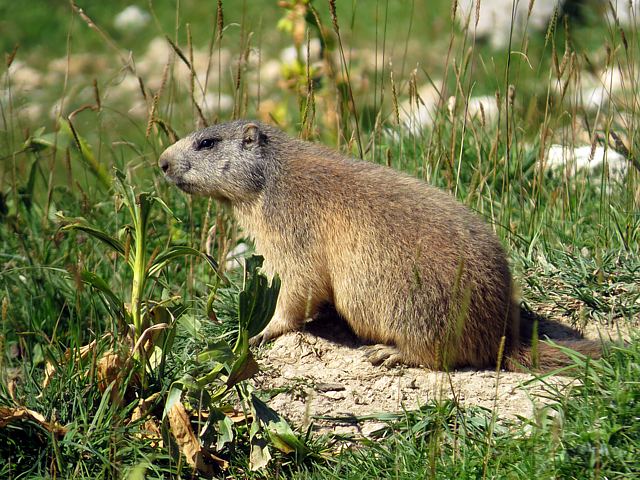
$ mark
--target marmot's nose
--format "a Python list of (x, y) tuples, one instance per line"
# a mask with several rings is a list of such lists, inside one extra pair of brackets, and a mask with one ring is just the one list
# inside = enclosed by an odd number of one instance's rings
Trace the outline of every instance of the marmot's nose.
[(170, 166), (170, 162), (166, 151), (161, 154), (161, 155), (158, 161), (159, 166), (165, 174), (168, 172)]

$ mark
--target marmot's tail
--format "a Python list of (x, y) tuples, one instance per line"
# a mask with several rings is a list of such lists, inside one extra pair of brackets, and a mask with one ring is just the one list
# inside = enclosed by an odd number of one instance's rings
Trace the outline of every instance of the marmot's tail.
[(603, 352), (603, 343), (599, 340), (576, 339), (572, 340), (553, 341), (557, 346), (553, 345), (544, 341), (540, 341), (535, 348), (528, 346), (521, 346), (516, 352), (512, 352), (505, 362), (505, 368), (510, 371), (533, 371), (541, 373), (550, 372), (574, 364), (574, 361), (565, 353), (561, 350), (558, 346), (571, 349), (585, 356), (593, 359), (597, 359), (601, 357)]

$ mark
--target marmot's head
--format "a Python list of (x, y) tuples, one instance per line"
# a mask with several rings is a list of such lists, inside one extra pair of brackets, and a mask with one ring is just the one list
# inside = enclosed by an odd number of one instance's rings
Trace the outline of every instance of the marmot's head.
[(193, 133), (171, 145), (160, 156), (159, 165), (165, 174), (166, 178), (188, 193), (204, 195), (233, 202), (251, 200), (264, 188), (271, 155), (266, 155), (266, 148), (269, 144), (269, 134), (273, 129), (257, 122), (245, 121), (236, 121), (229, 123), (215, 125)]

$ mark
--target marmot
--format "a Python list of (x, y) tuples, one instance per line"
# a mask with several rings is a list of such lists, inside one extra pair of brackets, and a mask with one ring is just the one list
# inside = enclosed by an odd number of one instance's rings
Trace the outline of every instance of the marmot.
[[(519, 344), (523, 331), (530, 331), (530, 325), (520, 325), (520, 307), (514, 300), (513, 286), (505, 251), (488, 225), (475, 213), (444, 192), (417, 179), (383, 166), (351, 158), (320, 145), (295, 139), (276, 128), (254, 121), (235, 121), (206, 128), (176, 142), (163, 152), (158, 164), (169, 180), (188, 193), (210, 196), (229, 204), (242, 228), (254, 239), (257, 252), (265, 257), (263, 268), (270, 277), (278, 273), (282, 283), (274, 317), (256, 341), (265, 341), (297, 329), (324, 304), (331, 303), (360, 339), (378, 344), (367, 351), (372, 363), (420, 365), (435, 369), (496, 367), (503, 339), (503, 366), (512, 369), (521, 364), (532, 366), (528, 347)], [(555, 367), (562, 354), (551, 347), (540, 344), (540, 366)]]

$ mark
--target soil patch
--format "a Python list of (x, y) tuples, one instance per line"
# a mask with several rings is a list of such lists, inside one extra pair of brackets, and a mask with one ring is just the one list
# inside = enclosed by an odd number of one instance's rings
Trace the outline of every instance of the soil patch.
[[(365, 357), (362, 344), (342, 321), (331, 316), (308, 322), (304, 331), (291, 333), (281, 336), (260, 352), (258, 360), (261, 370), (254, 382), (259, 389), (280, 391), (270, 399), (269, 405), (304, 432), (311, 423), (316, 431), (367, 435), (381, 426), (379, 420), (360, 418), (382, 413), (416, 409), (434, 399), (453, 399), (464, 406), (475, 405), (494, 410), (501, 418), (532, 417), (560, 394), (567, 394), (573, 380), (565, 377), (550, 377), (540, 382), (531, 374), (500, 371), (461, 370), (448, 373), (404, 366), (388, 369), (371, 365)], [(574, 330), (555, 322), (541, 321), (541, 333), (558, 340), (574, 337), (579, 334)], [(605, 326), (597, 331), (584, 332), (587, 338), (617, 338), (618, 328)]]

